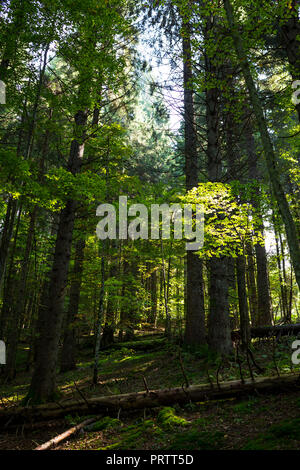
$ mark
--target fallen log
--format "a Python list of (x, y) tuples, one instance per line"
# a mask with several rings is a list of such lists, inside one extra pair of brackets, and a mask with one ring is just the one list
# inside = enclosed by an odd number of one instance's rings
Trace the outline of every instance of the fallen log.
[(300, 387), (299, 374), (289, 374), (280, 377), (276, 376), (260, 378), (256, 378), (255, 381), (247, 378), (243, 383), (239, 380), (217, 383), (194, 385), (186, 387), (148, 391), (108, 396), (104, 396), (63, 402), (46, 404), (35, 406), (14, 408), (13, 410), (6, 409), (0, 410), (0, 424), (4, 425), (20, 422), (36, 421), (60, 418), (70, 414), (86, 415), (99, 414), (104, 414), (108, 415), (112, 412), (118, 412), (121, 410), (133, 410), (158, 407), (174, 404), (185, 404), (191, 402), (195, 402), (246, 396), (255, 393), (274, 393), (282, 391), (295, 390)]
[(95, 418), (90, 418), (77, 425), (73, 427), (61, 434), (43, 444), (38, 446), (33, 450), (48, 450), (53, 447), (64, 441), (68, 438), (76, 433), (81, 429), (97, 420), (96, 416)]
[[(295, 336), (300, 333), (300, 323), (296, 323), (294, 324), (278, 325), (272, 326), (256, 327), (252, 327), (250, 330), (252, 338), (256, 338), (277, 337), (286, 336), (290, 335), (291, 336)], [(232, 341), (235, 341), (240, 338), (240, 330), (235, 330), (231, 332)]]
[(260, 327), (251, 328), (251, 337), (254, 338), (261, 338), (273, 336), (278, 337), (276, 338), (283, 336), (296, 336), (299, 332), (300, 334), (300, 323), (295, 323), (297, 324), (292, 324), (280, 325)]

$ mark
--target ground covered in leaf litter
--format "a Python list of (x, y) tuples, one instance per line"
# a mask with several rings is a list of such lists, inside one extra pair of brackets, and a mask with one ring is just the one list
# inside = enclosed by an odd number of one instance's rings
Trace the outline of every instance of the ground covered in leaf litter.
[[(175, 404), (171, 407), (127, 413), (122, 413), (118, 416), (103, 417), (92, 427), (80, 433), (61, 445), (56, 449), (77, 450), (129, 450), (134, 449), (173, 450), (264, 449), (300, 449), (300, 403), (299, 392), (262, 396), (252, 396), (241, 401), (235, 400), (220, 400), (213, 402), (190, 404), (180, 408)], [(240, 378), (240, 368), (234, 357), (222, 364), (219, 358), (208, 354), (206, 350), (190, 351), (180, 350), (177, 344), (168, 344), (162, 337), (154, 337), (123, 344), (102, 352), (100, 360), (100, 375), (97, 387), (91, 385), (92, 369), (92, 350), (88, 343), (80, 352), (77, 370), (69, 373), (59, 375), (59, 384), (62, 395), (79, 397), (78, 387), (86, 397), (132, 392), (145, 389), (145, 380), (150, 389), (167, 388), (182, 385), (187, 378), (190, 384), (208, 382), (208, 376), (215, 382), (218, 374), (218, 382)], [(75, 416), (66, 416), (64, 420), (44, 423), (26, 423), (25, 426), (9, 427), (0, 433), (0, 449), (32, 449), (61, 433), (86, 418)], [(294, 338), (284, 338), (276, 344), (270, 340), (258, 341), (253, 344), (253, 352), (258, 365), (264, 369), (263, 375), (267, 376), (298, 371), (291, 363), (291, 345)], [(30, 375), (23, 370), (25, 355), (21, 349), (19, 359), (20, 372), (17, 376), (15, 382), (1, 386), (2, 406), (13, 407), (27, 392)], [(259, 375), (254, 366), (250, 371), (245, 357), (240, 353), (243, 377)]]

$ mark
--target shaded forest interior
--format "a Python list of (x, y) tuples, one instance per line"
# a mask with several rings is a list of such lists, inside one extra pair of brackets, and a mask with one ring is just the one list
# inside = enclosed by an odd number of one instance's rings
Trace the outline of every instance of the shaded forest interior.
[[(300, 449), (297, 337), (300, 331), (300, 189), (300, 24), (298, 0), (266, 2), (240, 0), (204, 1), (180, 0), (105, 0), (47, 0), (3, 0), (0, 5), (0, 426), (0, 449), (32, 449), (74, 426), (71, 434), (50, 445), (63, 449), (196, 449)], [(199, 206), (204, 237), (202, 243), (197, 235)], [(91, 406), (98, 398), (108, 404), (105, 410)], [(142, 391), (146, 396), (121, 398), (119, 409), (114, 400)], [(76, 426), (85, 420), (79, 436)]]

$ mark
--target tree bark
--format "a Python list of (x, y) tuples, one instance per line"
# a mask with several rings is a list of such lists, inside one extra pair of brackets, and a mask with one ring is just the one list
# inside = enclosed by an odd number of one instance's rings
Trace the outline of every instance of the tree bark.
[[(221, 354), (230, 354), (232, 351), (232, 345), (230, 333), (230, 318), (228, 292), (229, 288), (228, 281), (228, 258), (223, 256), (218, 257), (214, 256), (208, 261), (209, 271), (209, 306), (208, 329), (208, 342), (210, 347), (215, 351)], [(218, 79), (219, 68), (215, 64), (206, 51), (205, 60), (205, 69), (209, 86), (206, 90), (206, 116), (207, 138), (207, 155), (208, 177), (209, 181), (214, 182), (218, 182), (222, 180), (222, 160), (221, 151), (219, 143), (219, 93), (218, 88), (210, 86), (210, 81)], [(208, 40), (216, 29), (216, 18), (206, 17), (205, 36)]]
[[(193, 84), (191, 38), (191, 27), (189, 21), (183, 21), (183, 40), (182, 44), (183, 50), (183, 62), (184, 71), (183, 75), (184, 91), (184, 114), (185, 136), (185, 160), (186, 190), (188, 191), (198, 186), (198, 171), (197, 138), (194, 119)], [(202, 260), (195, 254), (191, 251), (187, 251), (186, 272), (186, 314), (184, 342), (188, 345), (201, 345), (206, 343), (205, 320), (203, 268)]]

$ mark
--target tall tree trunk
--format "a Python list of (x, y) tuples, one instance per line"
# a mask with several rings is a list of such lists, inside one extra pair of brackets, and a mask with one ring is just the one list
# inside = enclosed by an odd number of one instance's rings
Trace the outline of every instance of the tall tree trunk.
[[(193, 77), (191, 59), (191, 27), (188, 21), (183, 21), (183, 51), (184, 71), (183, 75), (184, 89), (184, 108), (185, 142), (185, 161), (186, 191), (198, 186), (198, 169), (197, 146), (197, 138), (194, 119), (193, 86)], [(203, 264), (201, 259), (191, 251), (187, 251), (186, 272), (186, 321), (184, 342), (188, 345), (201, 345), (206, 343), (205, 320), (204, 294), (203, 279)]]
[[(224, 256), (210, 258), (208, 263), (209, 267), (209, 306), (208, 329), (208, 341), (211, 348), (221, 354), (231, 354), (232, 348), (228, 291), (228, 258)], [(217, 182), (221, 181), (222, 175), (222, 169), (221, 152), (219, 144), (219, 93), (216, 87), (209, 86), (206, 90), (206, 114), (207, 136), (207, 154), (208, 176), (209, 181), (213, 182)], [(205, 65), (208, 83), (213, 79), (218, 79), (218, 69), (206, 52), (205, 59)], [(206, 18), (205, 36), (207, 40), (215, 29), (215, 19), (211, 17)]]

